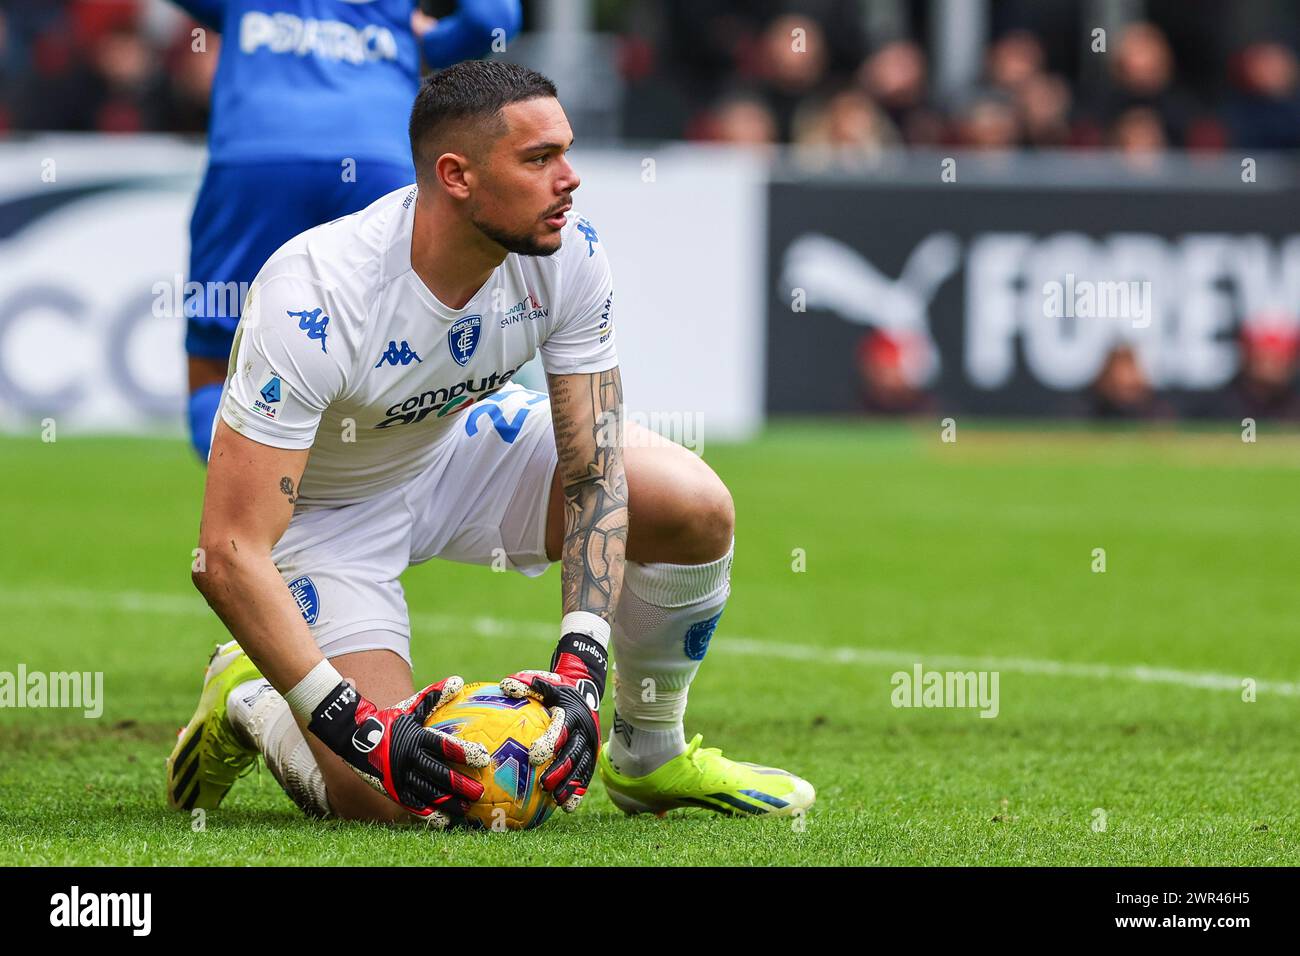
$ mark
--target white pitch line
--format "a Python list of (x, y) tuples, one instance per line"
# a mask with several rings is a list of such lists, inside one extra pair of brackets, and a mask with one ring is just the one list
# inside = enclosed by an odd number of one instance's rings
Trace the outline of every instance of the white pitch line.
[[(806, 645), (726, 634), (712, 650), (718, 653), (825, 664), (910, 665), (919, 662), (936, 669), (995, 671), (1053, 677), (1163, 684), (1222, 691), (1241, 691), (1244, 677), (1210, 672), (1196, 672), (1151, 665), (1117, 665), (1036, 659), (951, 655), (886, 649)], [(203, 618), (213, 614), (199, 597), (130, 591), (105, 592), (90, 590), (29, 588), (20, 591), (0, 590), (0, 605), (44, 609), (56, 605), (94, 611), (114, 610), (123, 612)], [(411, 625), (421, 630), (453, 635), (466, 633), (489, 638), (522, 637), (528, 639), (554, 637), (555, 625), (494, 617), (412, 612)], [(1256, 693), (1300, 698), (1300, 682), (1256, 679)]]
[[(1195, 672), (1148, 665), (1116, 665), (1036, 659), (970, 656), (844, 647), (834, 648), (809, 646), (729, 636), (717, 647), (748, 655), (830, 663), (865, 664), (912, 664), (922, 661), (929, 669), (982, 670), (1046, 676), (1146, 683), (1162, 683), (1197, 688), (1241, 692), (1244, 677), (1210, 672)], [(1300, 683), (1285, 681), (1255, 680), (1256, 692), (1289, 697), (1300, 697)]]

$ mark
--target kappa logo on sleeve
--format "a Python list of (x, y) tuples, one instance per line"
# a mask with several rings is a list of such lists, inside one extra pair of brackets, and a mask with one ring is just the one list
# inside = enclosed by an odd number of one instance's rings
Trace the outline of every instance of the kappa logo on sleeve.
[(576, 221), (576, 228), (584, 237), (588, 244), (588, 256), (594, 255), (594, 246), (599, 240), (595, 229), (588, 219), (584, 217), (578, 217)]
[(298, 325), (300, 329), (306, 332), (309, 340), (318, 340), (321, 345), (322, 352), (327, 352), (326, 343), (326, 330), (331, 317), (322, 314), (323, 308), (317, 308), (313, 310), (293, 311), (287, 311), (287, 315), (298, 319)]

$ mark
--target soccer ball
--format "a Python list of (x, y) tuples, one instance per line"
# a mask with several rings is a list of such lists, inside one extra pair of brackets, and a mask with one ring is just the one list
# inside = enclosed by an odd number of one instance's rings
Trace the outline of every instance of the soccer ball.
[(483, 768), (455, 767), (484, 786), (484, 795), (472, 804), (467, 818), (493, 830), (533, 828), (542, 824), (556, 807), (550, 794), (543, 790), (539, 780), (554, 759), (534, 768), (529, 761), (529, 748), (548, 728), (551, 716), (540, 703), (530, 698), (517, 699), (506, 696), (497, 683), (466, 683), (460, 694), (436, 710), (424, 725), (483, 745), (490, 755), (491, 763)]

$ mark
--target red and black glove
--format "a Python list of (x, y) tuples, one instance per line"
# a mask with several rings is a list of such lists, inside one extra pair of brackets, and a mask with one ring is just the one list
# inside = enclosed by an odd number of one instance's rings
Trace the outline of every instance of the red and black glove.
[(607, 658), (605, 651), (596, 640), (584, 634), (565, 634), (552, 657), (551, 671), (521, 671), (501, 681), (501, 687), (508, 696), (519, 698), (531, 696), (548, 708), (552, 718), (549, 728), (530, 748), (530, 762), (536, 767), (555, 757), (554, 762), (541, 778), (541, 786), (551, 793), (556, 803), (568, 813), (576, 810), (592, 779), (601, 742), (598, 708), (606, 684)]
[(451, 816), (463, 816), (484, 791), (480, 783), (449, 767), (451, 762), (475, 768), (488, 766), (490, 759), (485, 747), (422, 726), (431, 713), (462, 690), (463, 679), (454, 675), (430, 686), (390, 708), (380, 709), (358, 693), (352, 685), (343, 680), (314, 710), (308, 729), (352, 767), (365, 780), (407, 810), (445, 828)]

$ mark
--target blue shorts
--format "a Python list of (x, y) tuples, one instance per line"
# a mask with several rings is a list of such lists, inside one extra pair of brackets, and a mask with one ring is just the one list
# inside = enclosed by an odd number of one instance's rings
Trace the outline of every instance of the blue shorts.
[(186, 296), (186, 353), (198, 357), (227, 359), (242, 305), (242, 292), (273, 253), (287, 241), (307, 229), (357, 211), (386, 194), (415, 181), (412, 164), (357, 159), (352, 181), (345, 181), (342, 161), (299, 161), (210, 164), (200, 189), (190, 224), (191, 246), (189, 275), (190, 289), (200, 292)]

